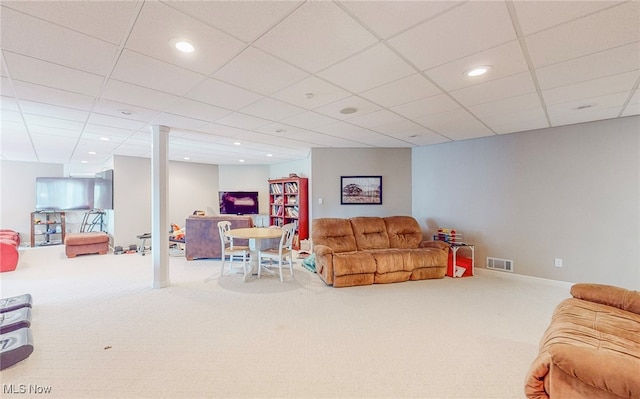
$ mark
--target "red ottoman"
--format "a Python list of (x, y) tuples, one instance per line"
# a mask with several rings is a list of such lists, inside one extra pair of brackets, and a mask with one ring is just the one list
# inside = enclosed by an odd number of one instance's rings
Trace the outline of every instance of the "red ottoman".
[(14, 271), (17, 267), (19, 257), (18, 246), (19, 248), (18, 242), (12, 239), (4, 238), (0, 237), (0, 272), (5, 272)]
[(103, 232), (87, 232), (83, 233), (67, 233), (65, 239), (65, 253), (68, 258), (72, 258), (77, 255), (90, 254), (99, 254), (103, 255), (107, 253), (109, 248), (109, 236)]

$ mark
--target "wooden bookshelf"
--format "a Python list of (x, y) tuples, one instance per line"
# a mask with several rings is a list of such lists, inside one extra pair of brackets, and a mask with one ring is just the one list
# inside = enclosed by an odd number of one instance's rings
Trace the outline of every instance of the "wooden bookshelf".
[(273, 179), (269, 180), (269, 225), (281, 226), (293, 222), (297, 223), (297, 231), (294, 243), (308, 238), (309, 231), (308, 208), (308, 178), (291, 178)]

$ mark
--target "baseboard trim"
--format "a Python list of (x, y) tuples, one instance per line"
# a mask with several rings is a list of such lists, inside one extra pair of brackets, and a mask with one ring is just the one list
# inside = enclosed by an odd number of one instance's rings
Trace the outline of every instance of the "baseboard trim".
[(475, 268), (475, 273), (485, 274), (500, 278), (516, 280), (536, 282), (551, 286), (570, 289), (573, 284), (575, 283), (543, 278), (532, 276), (525, 275), (512, 273), (508, 273), (481, 268)]

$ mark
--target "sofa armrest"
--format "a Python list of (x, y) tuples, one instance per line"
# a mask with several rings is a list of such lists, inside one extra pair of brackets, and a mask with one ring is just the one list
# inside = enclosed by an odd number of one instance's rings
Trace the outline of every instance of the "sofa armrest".
[(611, 353), (607, 353), (594, 348), (563, 344), (552, 345), (549, 351), (552, 363), (565, 373), (576, 378), (584, 383), (600, 390), (612, 393), (622, 398), (635, 398), (640, 397), (640, 379), (638, 379), (638, 370), (640, 370), (640, 359), (630, 356), (621, 356)]
[(332, 248), (328, 246), (322, 245), (315, 245), (313, 253), (315, 254), (316, 264), (316, 274), (320, 276), (325, 283), (330, 285), (333, 284), (333, 256), (334, 252)]
[(627, 311), (640, 315), (640, 292), (628, 290), (623, 288), (608, 285), (598, 284), (574, 284), (571, 288), (570, 293), (575, 298), (597, 303), (615, 307)]
[(443, 241), (434, 240), (430, 240), (428, 241), (423, 241), (420, 243), (420, 247), (423, 248), (435, 248), (447, 251), (447, 253), (450, 247), (449, 244)]

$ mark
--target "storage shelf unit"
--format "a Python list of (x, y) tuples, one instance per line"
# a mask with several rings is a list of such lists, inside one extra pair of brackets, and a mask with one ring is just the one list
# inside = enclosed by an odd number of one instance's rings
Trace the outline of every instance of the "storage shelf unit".
[(308, 207), (308, 178), (291, 178), (273, 179), (269, 180), (269, 225), (282, 226), (287, 223), (296, 222), (298, 227), (296, 241), (307, 239), (309, 232)]
[(66, 231), (65, 212), (49, 211), (39, 211), (37, 212), (32, 212), (30, 221), (31, 227), (31, 247), (51, 245), (59, 245), (64, 243)]

